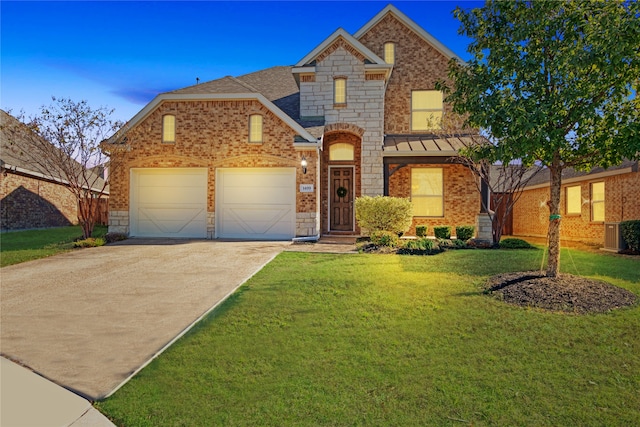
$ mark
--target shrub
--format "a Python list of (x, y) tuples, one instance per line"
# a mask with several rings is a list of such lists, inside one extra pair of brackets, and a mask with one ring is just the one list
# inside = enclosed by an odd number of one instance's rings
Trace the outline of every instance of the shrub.
[(640, 220), (632, 220), (628, 221), (624, 221), (620, 223), (620, 228), (622, 236), (627, 245), (630, 250), (635, 251), (640, 251)]
[(450, 239), (451, 235), (451, 227), (449, 226), (437, 226), (435, 227), (434, 228), (434, 234), (436, 238), (441, 239)]
[(453, 244), (454, 248), (459, 249), (464, 249), (468, 247), (468, 246), (465, 240), (457, 239), (453, 241)]
[(428, 226), (424, 225), (420, 225), (416, 226), (416, 236), (421, 237), (423, 237), (427, 235)]
[(501, 249), (530, 249), (535, 248), (530, 244), (522, 239), (512, 238), (508, 238), (500, 241), (499, 246)]
[(400, 234), (406, 232), (412, 223), (412, 206), (409, 198), (400, 198), (381, 196), (372, 197), (366, 196), (356, 198), (355, 204), (356, 214), (356, 219), (361, 227), (371, 233), (378, 231), (385, 231)]
[(378, 230), (373, 232), (372, 232), (370, 237), (372, 243), (378, 246), (397, 247), (399, 242), (399, 238), (397, 234), (389, 231), (384, 231)]
[(91, 237), (89, 238), (75, 241), (72, 246), (75, 248), (81, 248), (94, 247), (103, 246), (105, 243), (105, 239), (100, 237), (95, 238)]
[(409, 240), (405, 241), (404, 246), (405, 249), (429, 251), (433, 249), (435, 243), (432, 239), (420, 238), (422, 239)]
[(466, 241), (470, 239), (474, 236), (475, 232), (475, 227), (470, 225), (466, 225), (464, 226), (456, 226), (456, 235), (457, 239), (462, 241)]

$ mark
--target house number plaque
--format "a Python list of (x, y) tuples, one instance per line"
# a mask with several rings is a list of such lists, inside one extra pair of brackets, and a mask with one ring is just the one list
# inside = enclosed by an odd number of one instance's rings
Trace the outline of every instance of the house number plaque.
[(310, 193), (314, 191), (314, 185), (312, 184), (300, 184), (300, 192), (303, 193)]

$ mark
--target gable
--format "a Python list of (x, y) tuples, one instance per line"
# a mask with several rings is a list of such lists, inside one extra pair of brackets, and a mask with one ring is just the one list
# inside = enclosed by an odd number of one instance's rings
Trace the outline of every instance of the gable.
[(319, 45), (297, 63), (295, 67), (313, 66), (317, 62), (325, 58), (341, 46), (360, 61), (370, 64), (375, 64), (384, 66), (388, 65), (382, 59), (361, 43), (343, 29), (339, 28)]
[(385, 18), (393, 17), (405, 27), (448, 59), (454, 58), (462, 63), (464, 62), (461, 58), (430, 34), (400, 11), (394, 5), (388, 5), (354, 34), (354, 38), (361, 41), (368, 32), (380, 25), (383, 25)]

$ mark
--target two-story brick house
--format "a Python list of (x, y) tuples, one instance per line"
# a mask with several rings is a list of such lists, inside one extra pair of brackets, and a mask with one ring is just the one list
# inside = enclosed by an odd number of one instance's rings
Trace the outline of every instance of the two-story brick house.
[(363, 195), (388, 195), (412, 198), (415, 224), (454, 225), (474, 224), (480, 210), (480, 199), (471, 171), (448, 160), (460, 148), (473, 142), (470, 137), (437, 137), (438, 121), (450, 110), (435, 87), (436, 80), (446, 78), (448, 61), (457, 56), (390, 4), (352, 35), (339, 28), (293, 66), (276, 67), (237, 77), (227, 77), (159, 95), (129, 121), (127, 167), (114, 172), (111, 178), (110, 230), (133, 236), (280, 239), (331, 233), (359, 234), (354, 213), (354, 198)]

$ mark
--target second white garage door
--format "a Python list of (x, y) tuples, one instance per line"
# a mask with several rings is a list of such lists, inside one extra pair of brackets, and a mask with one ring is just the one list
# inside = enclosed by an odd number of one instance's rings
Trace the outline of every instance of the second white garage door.
[(218, 168), (216, 172), (216, 238), (233, 238), (271, 240), (285, 240), (295, 237), (295, 168)]

